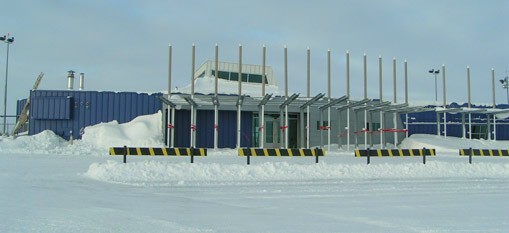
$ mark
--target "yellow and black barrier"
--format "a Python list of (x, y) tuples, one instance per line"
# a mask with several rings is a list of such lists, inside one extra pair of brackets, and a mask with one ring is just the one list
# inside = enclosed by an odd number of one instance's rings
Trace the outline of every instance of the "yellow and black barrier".
[(248, 166), (250, 163), (250, 156), (269, 156), (292, 157), (297, 157), (314, 156), (316, 159), (316, 163), (318, 163), (318, 156), (325, 156), (325, 150), (320, 148), (313, 148), (309, 149), (305, 148), (281, 149), (273, 149), (251, 148), (239, 148), (238, 152), (239, 156), (246, 156)]
[[(127, 155), (136, 155), (140, 156), (144, 155), (157, 156), (190, 156), (194, 150), (193, 156), (207, 156), (207, 149), (203, 148), (164, 148), (142, 147), (127, 147)], [(124, 147), (112, 147), (108, 150), (110, 155), (124, 155)]]
[(469, 156), (469, 162), (471, 165), (472, 161), (472, 156), (509, 156), (509, 151), (505, 149), (475, 149), (470, 148), (466, 149), (460, 149), (459, 151), (459, 155), (462, 156)]
[(355, 156), (358, 157), (367, 157), (367, 164), (371, 163), (370, 162), (370, 157), (394, 157), (417, 156), (422, 156), (423, 158), (423, 162), (425, 165), (426, 161), (426, 156), (434, 156), (436, 155), (436, 151), (437, 150), (433, 149), (421, 148), (423, 149), (367, 149), (361, 150), (359, 149), (355, 150)]
[(144, 156), (142, 155), (153, 156), (191, 156), (191, 163), (195, 162), (194, 161), (194, 156), (207, 156), (207, 148), (172, 148), (140, 147), (129, 147), (126, 146), (122, 147), (110, 147), (109, 152), (110, 155), (124, 155), (124, 163), (126, 163), (126, 156), (129, 155)]
[(477, 156), (509, 156), (509, 150), (501, 149), (460, 149), (459, 151), (459, 155), (462, 156), (470, 156), (468, 155)]
[(355, 156), (358, 157), (363, 157), (368, 156), (368, 150), (369, 152), (369, 156), (375, 157), (392, 156), (434, 156), (436, 155), (435, 150), (436, 149), (383, 149), (361, 150), (357, 149), (359, 150), (355, 150)]

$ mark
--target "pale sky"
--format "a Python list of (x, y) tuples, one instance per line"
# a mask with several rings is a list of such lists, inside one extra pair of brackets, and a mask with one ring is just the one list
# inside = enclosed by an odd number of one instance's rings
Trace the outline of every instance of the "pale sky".
[[(204, 60), (214, 60), (214, 45), (218, 43), (220, 60), (238, 62), (238, 45), (243, 44), (243, 63), (262, 64), (262, 45), (267, 45), (267, 64), (273, 66), (281, 90), (284, 90), (283, 47), (288, 46), (289, 91), (306, 94), (306, 48), (311, 48), (312, 95), (327, 91), (327, 48), (332, 52), (332, 97), (340, 97), (346, 94), (345, 51), (350, 50), (351, 66), (351, 94), (353, 99), (363, 98), (363, 53), (368, 55), (368, 98), (378, 98), (378, 56), (383, 56), (383, 99), (393, 99), (392, 58), (397, 58), (398, 102), (404, 101), (403, 60), (408, 59), (409, 97), (411, 102), (425, 101), (434, 102), (434, 78), (428, 71), (446, 65), (447, 102), (467, 102), (467, 84), (466, 67), (471, 66), (472, 98), (473, 103), (492, 104), (491, 69), (495, 69), (497, 103), (506, 103), (506, 93), (498, 81), (506, 76), (506, 71), (509, 67), (509, 0), (485, 0), (361, 1), (277, 1), (273, 0), (243, 1), (174, 1), (170, 0), (136, 1), (103, 0), (91, 1), (65, 0), (18, 0), (3, 2), (0, 11), (0, 36), (8, 33), (16, 39), (10, 48), (9, 69), (8, 114), (15, 114), (15, 100), (27, 97), (37, 75), (41, 72), (46, 73), (39, 89), (60, 90), (66, 89), (67, 70), (85, 73), (87, 90), (157, 92), (166, 90), (168, 71), (168, 44), (173, 45), (173, 87), (189, 84), (191, 76), (191, 45), (196, 43), (196, 69)], [(3, 87), (5, 79), (6, 44), (0, 44), (0, 98), (3, 104)], [(439, 102), (442, 102), (442, 78), (439, 74)]]

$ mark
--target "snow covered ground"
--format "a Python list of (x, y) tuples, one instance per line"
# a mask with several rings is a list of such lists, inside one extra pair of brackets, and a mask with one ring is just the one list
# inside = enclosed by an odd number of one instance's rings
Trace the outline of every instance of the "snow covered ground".
[(137, 118), (132, 122), (120, 125), (115, 122), (105, 123), (86, 128), (83, 140), (76, 140), (72, 145), (47, 131), (37, 135), (0, 139), (0, 232), (509, 232), (509, 157), (474, 157), (473, 164), (468, 164), (468, 157), (459, 157), (457, 149), (470, 147), (508, 149), (509, 142), (498, 142), (439, 137), (430, 135), (415, 135), (403, 142), (402, 147), (437, 148), (437, 156), (428, 158), (425, 166), (418, 157), (372, 158), (369, 166), (364, 158), (355, 158), (352, 152), (333, 149), (317, 165), (311, 157), (252, 157), (249, 167), (244, 157), (239, 157), (234, 150), (209, 150), (209, 156), (195, 158), (195, 163), (190, 165), (188, 157), (167, 157), (129, 156), (127, 165), (122, 163), (122, 156), (108, 156), (108, 146), (161, 146), (159, 114)]

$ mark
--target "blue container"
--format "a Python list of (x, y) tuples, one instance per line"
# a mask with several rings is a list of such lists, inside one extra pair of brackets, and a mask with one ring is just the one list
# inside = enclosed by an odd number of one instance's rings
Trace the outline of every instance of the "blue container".
[(162, 109), (162, 105), (158, 97), (162, 94), (158, 93), (149, 95), (149, 94), (129, 92), (108, 92), (86, 91), (54, 90), (38, 90), (30, 92), (30, 108), (29, 135), (37, 134), (48, 129), (54, 132), (58, 135), (68, 140), (72, 134), (75, 139), (81, 138), (84, 128), (93, 125), (103, 122), (108, 122), (116, 120), (120, 123), (128, 122), (139, 116), (144, 115), (153, 114)]

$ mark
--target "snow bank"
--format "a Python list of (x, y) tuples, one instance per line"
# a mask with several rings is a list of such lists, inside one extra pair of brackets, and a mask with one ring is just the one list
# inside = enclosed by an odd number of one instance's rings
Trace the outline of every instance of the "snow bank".
[(154, 113), (156, 114), (140, 116), (127, 123), (120, 124), (116, 121), (94, 125), (85, 128), (82, 140), (74, 140), (72, 143), (63, 139), (50, 130), (46, 130), (38, 134), (30, 136), (20, 136), (16, 138), (10, 137), (0, 137), (0, 152), (3, 154), (32, 154), (77, 155), (91, 155), (98, 156), (107, 155), (109, 147), (129, 145), (128, 146), (138, 147), (147, 146), (160, 147), (164, 146), (161, 121), (161, 112)]
[(120, 162), (110, 160), (105, 163), (92, 163), (85, 175), (93, 179), (107, 182), (145, 186), (152, 186), (210, 184), (227, 184), (232, 182), (267, 181), (299, 181), (341, 179), (374, 179), (389, 178), (393, 179), (424, 178), (442, 178), (446, 177), (465, 178), (509, 178), (509, 164), (491, 163), (478, 163), (474, 164), (451, 162), (431, 161), (425, 165), (417, 163), (397, 164), (373, 164), (368, 166), (364, 164), (328, 164), (324, 163), (307, 165), (297, 164), (290, 164), (286, 162), (267, 162), (255, 165), (226, 164), (212, 163), (208, 164), (200, 163), (194, 164), (184, 163), (171, 163), (152, 160), (128, 163), (124, 164)]
[(415, 134), (403, 140), (400, 146), (402, 148), (433, 148), (437, 149), (437, 153), (458, 153), (458, 150), (473, 147), (471, 148), (478, 149), (504, 149), (509, 148), (509, 141), (496, 141), (480, 139), (471, 139), (452, 137), (446, 137), (434, 135), (422, 134)]
[(102, 123), (92, 126), (86, 127), (82, 139), (83, 142), (94, 145), (100, 148), (105, 148), (123, 146), (125, 145), (133, 147), (159, 147), (164, 146), (162, 130), (162, 114), (159, 110), (156, 114), (140, 116), (131, 121), (123, 124), (120, 124), (116, 121), (106, 123)]

